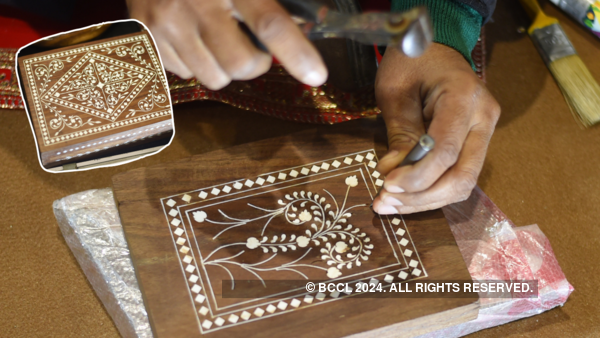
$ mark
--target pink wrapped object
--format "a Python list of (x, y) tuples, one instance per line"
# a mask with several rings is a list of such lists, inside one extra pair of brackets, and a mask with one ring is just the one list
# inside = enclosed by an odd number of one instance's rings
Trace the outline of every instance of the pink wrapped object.
[(420, 337), (460, 337), (474, 332), (538, 314), (565, 303), (574, 289), (567, 281), (555, 257), (549, 241), (536, 224), (517, 228), (478, 187), (477, 187), (466, 201), (447, 206), (443, 209), (473, 280), (538, 280), (538, 298), (508, 298), (480, 298), (480, 311), (477, 319), (427, 334)]

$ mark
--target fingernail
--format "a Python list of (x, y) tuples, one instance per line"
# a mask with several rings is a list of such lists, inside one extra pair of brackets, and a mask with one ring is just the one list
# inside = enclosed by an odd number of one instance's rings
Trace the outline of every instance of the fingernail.
[(383, 202), (386, 204), (393, 206), (402, 206), (403, 204), (402, 202), (395, 198), (390, 196), (388, 196), (384, 198)]
[(404, 193), (405, 191), (405, 190), (398, 186), (389, 185), (385, 187), (385, 190), (391, 193)]
[(324, 75), (316, 71), (310, 71), (309, 73), (305, 75), (302, 82), (303, 82), (308, 85), (316, 87), (321, 85), (325, 82), (326, 78)]
[(398, 212), (398, 210), (392, 206), (384, 204), (383, 204), (376, 210), (378, 214), (383, 215), (388, 215), (397, 214)]

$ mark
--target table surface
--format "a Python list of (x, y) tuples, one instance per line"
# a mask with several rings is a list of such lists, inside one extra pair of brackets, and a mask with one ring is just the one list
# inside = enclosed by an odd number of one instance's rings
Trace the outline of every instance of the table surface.
[[(484, 192), (518, 225), (538, 224), (550, 240), (559, 263), (575, 290), (565, 305), (537, 316), (473, 334), (472, 337), (554, 337), (590, 337), (600, 335), (600, 245), (600, 169), (600, 127), (583, 130), (575, 123), (560, 92), (527, 35), (518, 31), (529, 22), (516, 0), (500, 1), (492, 22), (487, 25), (488, 86), (502, 106), (502, 115), (491, 143), (479, 183)], [(51, 205), (54, 200), (85, 190), (110, 186), (112, 176), (123, 171), (179, 159), (221, 148), (307, 129), (314, 126), (281, 121), (214, 103), (191, 103), (174, 107), (176, 135), (171, 145), (159, 154), (123, 166), (66, 174), (50, 174), (40, 168), (30, 127), (24, 111), (0, 111), (0, 160), (2, 171), (0, 178), (1, 214), (0, 229), (0, 327), (5, 336), (118, 337), (118, 331), (96, 296), (66, 244), (54, 219)], [(547, 4), (547, 12), (558, 17), (582, 58), (596, 79), (600, 80), (600, 41)]]

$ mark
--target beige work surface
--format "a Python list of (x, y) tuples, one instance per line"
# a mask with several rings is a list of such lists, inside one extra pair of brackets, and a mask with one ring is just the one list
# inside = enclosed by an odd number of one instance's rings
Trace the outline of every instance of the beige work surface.
[[(518, 33), (518, 28), (529, 22), (515, 0), (500, 1), (494, 20), (488, 26), (488, 85), (502, 106), (503, 113), (492, 141), (479, 184), (485, 193), (518, 225), (537, 223), (548, 237), (563, 271), (576, 290), (565, 305), (537, 316), (476, 333), (472, 337), (600, 337), (600, 126), (584, 131), (576, 125), (559, 91), (526, 34)], [(117, 337), (117, 330), (87, 281), (61, 235), (52, 212), (52, 201), (88, 189), (110, 187), (112, 175), (131, 169), (179, 159), (215, 149), (306, 129), (313, 126), (281, 121), (213, 103), (194, 103), (175, 107), (176, 136), (170, 147), (157, 155), (119, 167), (98, 169), (79, 173), (51, 174), (40, 169), (32, 134), (24, 111), (0, 111), (0, 257), (0, 337)], [(546, 5), (550, 14), (557, 14), (582, 57), (596, 78), (600, 80), (600, 41)]]

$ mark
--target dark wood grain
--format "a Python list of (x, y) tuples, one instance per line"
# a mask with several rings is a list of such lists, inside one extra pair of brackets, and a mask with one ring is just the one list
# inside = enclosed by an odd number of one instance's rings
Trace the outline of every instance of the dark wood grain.
[[(70, 162), (62, 155), (65, 148), (71, 149), (84, 145), (91, 144), (89, 149), (92, 153), (98, 150), (104, 151), (105, 147), (104, 141), (113, 138), (115, 134), (129, 134), (131, 130), (157, 124), (166, 121), (172, 121), (172, 114), (164, 72), (152, 40), (148, 34), (142, 32), (56, 49), (41, 53), (18, 57), (21, 82), (43, 165), (47, 168)], [(147, 137), (156, 136), (160, 133), (156, 129), (145, 133)], [(127, 145), (120, 148), (125, 152), (129, 149)]]
[[(285, 194), (295, 191), (318, 191), (326, 188), (336, 199), (348, 190), (348, 206), (369, 201), (376, 185), (366, 183), (373, 172), (368, 160), (310, 173), (310, 177), (285, 178), (236, 190), (232, 182), (274, 176), (282, 170), (290, 174), (290, 168), (318, 162), (361, 151), (374, 148), (373, 137), (368, 135), (324, 135), (316, 130), (221, 150), (172, 163), (134, 170), (114, 177), (113, 184), (121, 218), (154, 332), (159, 337), (201, 336), (201, 330), (212, 336), (344, 336), (389, 327), (398, 335), (415, 335), (477, 317), (478, 299), (342, 298), (312, 306), (303, 303), (296, 310), (290, 305), (293, 298), (304, 300), (299, 291), (284, 299), (288, 305), (284, 312), (278, 308), (271, 317), (251, 315), (248, 321), (239, 318), (235, 326), (228, 321), (232, 312), (239, 317), (243, 310), (234, 304), (241, 299), (222, 298), (219, 281), (231, 279), (223, 270), (209, 264), (210, 260), (231, 256), (243, 248), (248, 251), (237, 257), (241, 263), (255, 263), (272, 255), (244, 245), (232, 246), (219, 251), (207, 261), (207, 253), (219, 245), (235, 242), (243, 242), (256, 234), (258, 225), (251, 223), (227, 232), (214, 239), (215, 234), (222, 228), (206, 221), (197, 222), (193, 213), (203, 210), (212, 221), (220, 221), (218, 210), (239, 219), (255, 217), (261, 213), (249, 207), (245, 198), (262, 207), (274, 207), (278, 198), (285, 200)], [(404, 217), (407, 233), (402, 236), (413, 240), (415, 254), (405, 262), (401, 251), (398, 259), (411, 280), (471, 280), (443, 214), (439, 210)], [(393, 275), (394, 283), (403, 281), (392, 268), (382, 268), (394, 260), (394, 251), (386, 242), (384, 226), (395, 230), (399, 227), (388, 222), (398, 216), (382, 221), (366, 205), (352, 210), (348, 221), (367, 235), (376, 247), (361, 267), (341, 268), (340, 281), (361, 280), (368, 281), (374, 273), (368, 269), (381, 268), (378, 279), (382, 281), (386, 274)], [(194, 264), (206, 270), (200, 274), (200, 281), (213, 281), (215, 297), (208, 295), (202, 302), (194, 301), (190, 287), (201, 282), (190, 282), (185, 263), (180, 260), (192, 254)], [(287, 223), (279, 216), (264, 233), (271, 240), (274, 234), (302, 235), (308, 227)], [(264, 274), (265, 280), (304, 280), (293, 272), (270, 272)], [(298, 257), (298, 250), (289, 250), (284, 255), (280, 250), (270, 263), (274, 266)], [(324, 245), (310, 245), (318, 251), (306, 256), (308, 264), (329, 267), (318, 252)], [(174, 243), (178, 237), (173, 232), (180, 228), (184, 230), (191, 252), (177, 251), (183, 246)], [(362, 176), (355, 171), (361, 169), (367, 179), (350, 190), (344, 179), (350, 175)], [(329, 280), (322, 269), (300, 269), (312, 280)], [(178, 209), (178, 217), (187, 224), (169, 224), (173, 218), (168, 215), (171, 209)], [(252, 275), (232, 269), (233, 278), (253, 279)], [(249, 299), (250, 304), (265, 310), (267, 302)], [(210, 303), (212, 312), (199, 316), (198, 310)], [(415, 268), (406, 266), (418, 252), (420, 259)], [(217, 306), (231, 305), (231, 311), (217, 310)], [(211, 322), (210, 329), (200, 328), (206, 319)], [(280, 299), (268, 298), (268, 303), (277, 305)], [(417, 277), (411, 274), (416, 268), (424, 272)], [(220, 192), (216, 195), (211, 193), (214, 185)], [(227, 194), (222, 189), (226, 186), (233, 187)], [(222, 318), (224, 323), (219, 328), (217, 318)], [(208, 192), (204, 199), (200, 197), (201, 192)], [(189, 203), (180, 198), (190, 196)], [(203, 295), (207, 286), (203, 284)]]

